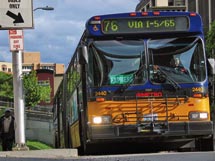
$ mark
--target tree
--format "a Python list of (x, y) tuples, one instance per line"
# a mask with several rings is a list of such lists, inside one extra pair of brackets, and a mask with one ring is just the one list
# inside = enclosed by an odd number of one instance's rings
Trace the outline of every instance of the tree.
[(215, 21), (213, 21), (213, 23), (211, 25), (211, 29), (207, 32), (206, 39), (206, 47), (207, 55), (208, 57), (212, 57), (212, 58), (214, 57), (215, 47)]
[(13, 98), (13, 76), (11, 74), (3, 73), (5, 72), (0, 72), (0, 96), (4, 97), (5, 98)]
[(38, 80), (36, 75), (36, 71), (32, 71), (28, 74), (25, 74), (23, 77), (23, 84), (25, 96), (25, 105), (28, 107), (33, 107), (39, 103), (41, 101), (46, 101), (49, 97), (50, 99), (50, 94), (51, 90), (50, 85), (48, 86), (40, 86), (42, 85), (38, 84)]
[(50, 102), (50, 98), (51, 90), (50, 84), (47, 85), (47, 84), (43, 85), (40, 85), (40, 98), (41, 96), (40, 101)]

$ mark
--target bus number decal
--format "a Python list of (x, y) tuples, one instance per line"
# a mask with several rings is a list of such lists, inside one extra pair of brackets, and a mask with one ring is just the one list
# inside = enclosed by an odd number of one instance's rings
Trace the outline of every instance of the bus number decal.
[(106, 96), (107, 95), (107, 91), (97, 91), (96, 93), (95, 91), (95, 96)]
[(203, 92), (203, 87), (193, 87), (192, 90), (192, 92)]
[(104, 30), (105, 32), (109, 32), (110, 30), (114, 32), (119, 30), (117, 29), (119, 28), (117, 22), (118, 21), (111, 20), (113, 21), (107, 20), (105, 20), (103, 24), (104, 24)]

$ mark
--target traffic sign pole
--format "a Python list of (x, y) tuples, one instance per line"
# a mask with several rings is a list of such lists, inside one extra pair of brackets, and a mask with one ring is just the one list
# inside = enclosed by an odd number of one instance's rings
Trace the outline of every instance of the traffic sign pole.
[(13, 82), (14, 102), (14, 106), (15, 126), (15, 141), (16, 145), (14, 149), (13, 147), (13, 150), (28, 150), (28, 148), (25, 143), (25, 121), (24, 98), (23, 92), (22, 73), (22, 52), (24, 49), (23, 41), (24, 37), (23, 34), (23, 30), (9, 30), (10, 47), (10, 51), (12, 52), (13, 75)]
[(15, 0), (11, 1), (3, 0), (5, 1), (1, 1), (0, 12), (0, 30), (5, 30), (12, 29), (9, 31), (10, 43), (10, 49), (12, 53), (13, 74), (14, 100), (14, 105), (15, 127), (15, 140), (16, 146), (12, 149), (15, 150), (28, 150), (30, 149), (26, 146), (25, 135), (25, 129), (24, 98), (23, 94), (22, 73), (22, 52), (24, 47), (23, 46), (24, 42), (23, 41), (23, 33), (22, 29), (27, 28), (33, 28), (33, 5), (32, 0), (25, 0), (19, 1)]
[(15, 126), (15, 140), (16, 146), (12, 149), (15, 151), (24, 150), (28, 150), (30, 149), (26, 146), (25, 135), (25, 127), (24, 102), (23, 88), (22, 77), (22, 51), (20, 50), (18, 51), (13, 51), (12, 54), (13, 72), (13, 82), (14, 90), (14, 108)]

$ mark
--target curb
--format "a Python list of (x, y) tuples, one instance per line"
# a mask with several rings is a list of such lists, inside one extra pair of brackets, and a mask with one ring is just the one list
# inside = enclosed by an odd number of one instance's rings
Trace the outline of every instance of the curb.
[(4, 152), (0, 152), (0, 158), (3, 157), (12, 157), (17, 158), (15, 157), (22, 158), (65, 158), (78, 157), (78, 153), (77, 149), (49, 149), (45, 150), (38, 150), (22, 151), (12, 151)]

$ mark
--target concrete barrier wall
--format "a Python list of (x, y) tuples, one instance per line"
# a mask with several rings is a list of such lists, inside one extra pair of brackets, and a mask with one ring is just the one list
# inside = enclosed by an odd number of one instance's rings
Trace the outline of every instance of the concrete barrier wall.
[(47, 119), (40, 119), (40, 117), (36, 115), (34, 117), (30, 116), (27, 115), (26, 119), (25, 120), (25, 125), (26, 131), (25, 129), (26, 140), (35, 140), (40, 141), (47, 144), (54, 146), (54, 137), (53, 122), (52, 117), (47, 117)]

